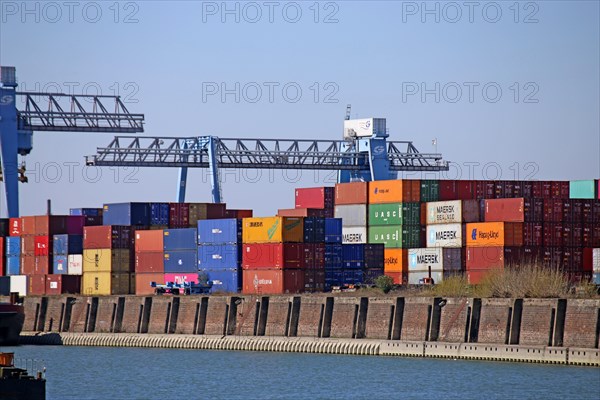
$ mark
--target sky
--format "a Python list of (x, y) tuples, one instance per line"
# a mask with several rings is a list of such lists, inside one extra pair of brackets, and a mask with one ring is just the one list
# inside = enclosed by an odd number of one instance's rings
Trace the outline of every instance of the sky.
[[(470, 2), (373, 1), (299, 2), (144, 1), (138, 2), (29, 2), (1, 0), (0, 5), (0, 65), (16, 66), (20, 91), (119, 94), (131, 112), (145, 113), (145, 135), (176, 137), (214, 135), (223, 138), (341, 139), (347, 103), (352, 105), (352, 118), (385, 117), (391, 140), (410, 140), (422, 152), (439, 151), (451, 164), (450, 172), (402, 175), (406, 178), (560, 180), (600, 178), (600, 6), (598, 1)], [(130, 169), (86, 167), (84, 157), (109, 144), (114, 134), (34, 132), (32, 153), (25, 158), (29, 183), (20, 185), (21, 215), (45, 213), (47, 198), (52, 200), (54, 214), (68, 213), (68, 208), (101, 206), (105, 203), (132, 201), (176, 201), (177, 168)], [(223, 194), (229, 208), (253, 209), (258, 216), (274, 215), (278, 208), (294, 208), (294, 187), (333, 186), (336, 178), (326, 171), (237, 170), (224, 173)], [(193, 169), (189, 175), (186, 201), (207, 202), (212, 200), (207, 170)], [(5, 197), (1, 195), (0, 212), (6, 216)]]

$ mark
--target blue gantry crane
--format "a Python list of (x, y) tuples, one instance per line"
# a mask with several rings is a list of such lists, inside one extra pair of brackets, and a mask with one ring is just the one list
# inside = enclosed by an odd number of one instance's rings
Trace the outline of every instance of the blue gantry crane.
[[(15, 67), (1, 66), (0, 71), (0, 145), (1, 173), (0, 178), (4, 181), (8, 213), (9, 217), (19, 217), (19, 199), (18, 182), (28, 182), (25, 174), (26, 164), (18, 164), (18, 156), (27, 156), (32, 150), (32, 137), (34, 131), (62, 132), (105, 132), (127, 134), (143, 132), (144, 114), (131, 114), (118, 96), (102, 95), (79, 95), (56, 93), (18, 92)], [(17, 108), (18, 100), (25, 106), (21, 109)]]
[(86, 157), (86, 164), (98, 166), (145, 167), (180, 167), (176, 198), (180, 203), (185, 200), (188, 168), (208, 168), (210, 172), (213, 202), (223, 202), (220, 175), (220, 170), (224, 168), (319, 170), (337, 171), (337, 182), (364, 181), (396, 179), (398, 171), (429, 171), (436, 172), (448, 170), (448, 164), (439, 153), (420, 153), (410, 141), (387, 141), (388, 135), (384, 119), (371, 118), (350, 120), (348, 106), (344, 128), (344, 140), (301, 140), (279, 139), (223, 138), (212, 136), (183, 137), (159, 137), (117, 136), (105, 147), (97, 148), (97, 154)]

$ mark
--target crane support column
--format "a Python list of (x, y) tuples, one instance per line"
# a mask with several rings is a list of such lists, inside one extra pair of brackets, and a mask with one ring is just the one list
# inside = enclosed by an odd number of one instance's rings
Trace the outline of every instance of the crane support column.
[(8, 217), (13, 218), (19, 216), (18, 175), (18, 142), (17, 119), (17, 110), (15, 106), (16, 98), (16, 94), (15, 87), (5, 86), (0, 89), (0, 145), (2, 170), (6, 196)]
[(179, 171), (179, 177), (178, 182), (179, 184), (177, 190), (178, 191), (177, 202), (181, 203), (185, 202), (185, 198), (187, 181), (188, 167), (181, 167)]
[(216, 157), (216, 138), (212, 136), (208, 136), (208, 149), (209, 171), (211, 177), (212, 193), (213, 203), (221, 203), (221, 191), (219, 175), (219, 170), (218, 161)]

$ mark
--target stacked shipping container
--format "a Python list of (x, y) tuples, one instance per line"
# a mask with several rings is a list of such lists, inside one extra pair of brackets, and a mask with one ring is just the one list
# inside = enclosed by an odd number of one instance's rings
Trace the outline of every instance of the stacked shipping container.
[(217, 219), (215, 220), (202, 220), (198, 221), (198, 269), (207, 275), (207, 280), (213, 283), (211, 292), (238, 292), (241, 288), (242, 273), (241, 269), (242, 243), (242, 220), (238, 219)]
[(135, 232), (135, 254), (134, 267), (135, 293), (139, 295), (145, 295), (154, 293), (154, 288), (151, 287), (151, 282), (155, 282), (159, 284), (165, 284), (164, 260), (164, 234), (163, 230), (139, 230)]

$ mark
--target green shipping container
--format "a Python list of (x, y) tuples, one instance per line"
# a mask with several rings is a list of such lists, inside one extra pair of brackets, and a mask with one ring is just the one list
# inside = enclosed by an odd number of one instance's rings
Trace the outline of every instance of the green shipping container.
[(386, 204), (373, 204), (369, 205), (369, 226), (376, 226), (395, 225), (410, 224), (412, 225), (420, 223), (420, 203), (388, 203)]
[(439, 180), (421, 180), (421, 187), (420, 202), (432, 202), (439, 201)]
[(594, 180), (579, 180), (577, 181), (570, 181), (570, 188), (569, 195), (570, 199), (593, 199), (597, 198), (596, 187)]
[(368, 231), (369, 243), (376, 244), (384, 244), (386, 248), (419, 248), (420, 244), (420, 225), (397, 225), (393, 226), (371, 226)]

